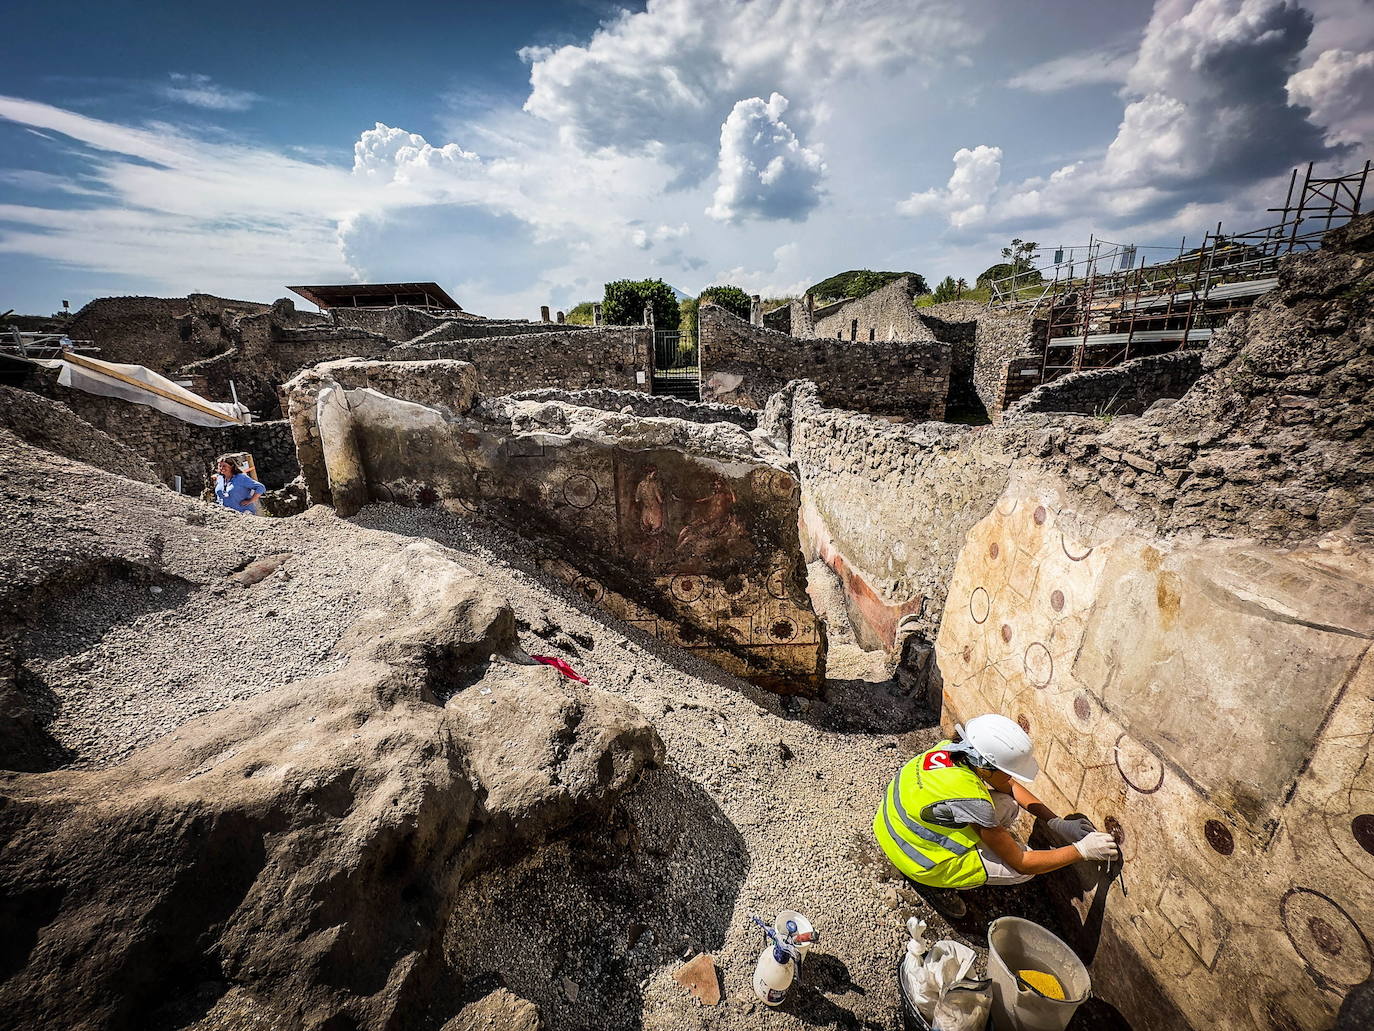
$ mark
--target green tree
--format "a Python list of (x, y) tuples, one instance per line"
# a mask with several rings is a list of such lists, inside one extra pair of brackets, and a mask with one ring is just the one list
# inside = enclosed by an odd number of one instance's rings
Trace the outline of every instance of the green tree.
[(933, 302), (938, 304), (957, 299), (959, 291), (958, 285), (953, 277), (947, 276), (938, 283), (933, 292)]
[(1002, 248), (1001, 253), (1005, 263), (1011, 265), (1013, 274), (1020, 274), (1031, 270), (1033, 266), (1033, 259), (1039, 243), (1014, 238), (1009, 246)]
[(697, 304), (716, 304), (736, 316), (747, 321), (751, 313), (751, 298), (743, 289), (730, 285), (706, 287), (698, 296)]
[(660, 330), (678, 330), (680, 323), (680, 312), (677, 298), (672, 288), (660, 279), (636, 281), (628, 280), (613, 281), (606, 284), (603, 301), (603, 321), (609, 325), (637, 325), (642, 323), (645, 306), (653, 306), (655, 327)]
[(699, 303), (697, 299), (685, 298), (679, 302), (680, 320), (679, 331), (688, 336), (693, 336), (696, 332), (698, 307)]
[(576, 305), (566, 314), (566, 323), (576, 325), (593, 325), (593, 302), (587, 301)]

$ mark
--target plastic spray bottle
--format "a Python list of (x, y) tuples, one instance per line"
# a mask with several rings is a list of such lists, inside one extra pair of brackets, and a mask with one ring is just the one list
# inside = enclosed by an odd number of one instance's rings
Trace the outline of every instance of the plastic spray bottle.
[(776, 1007), (784, 1001), (787, 992), (798, 975), (805, 951), (794, 942), (794, 935), (798, 938), (804, 937), (806, 947), (818, 939), (818, 935), (808, 928), (804, 934), (798, 932), (794, 920), (785, 924), (786, 932), (781, 934), (752, 913), (751, 918), (763, 931), (768, 941), (757, 961), (753, 979), (754, 990), (761, 1001), (771, 1007)]

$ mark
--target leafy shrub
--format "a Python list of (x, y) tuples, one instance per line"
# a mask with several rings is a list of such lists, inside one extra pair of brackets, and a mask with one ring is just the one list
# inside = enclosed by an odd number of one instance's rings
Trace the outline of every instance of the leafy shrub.
[(605, 285), (603, 304), (603, 321), (609, 325), (637, 325), (642, 323), (645, 306), (653, 306), (655, 327), (660, 330), (678, 330), (680, 323), (680, 312), (677, 298), (672, 288), (660, 279), (636, 281), (624, 280), (610, 282)]
[(567, 313), (566, 320), (567, 324), (582, 325), (593, 325), (593, 302), (587, 301), (578, 304)]
[(707, 287), (698, 296), (697, 305), (709, 303), (716, 304), (736, 316), (747, 321), (751, 313), (751, 298), (742, 288), (729, 285)]

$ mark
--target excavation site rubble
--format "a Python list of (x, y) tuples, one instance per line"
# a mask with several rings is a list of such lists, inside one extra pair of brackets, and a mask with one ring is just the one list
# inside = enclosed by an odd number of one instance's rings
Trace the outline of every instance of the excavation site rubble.
[[(0, 390), (0, 1028), (163, 1029), (903, 1029), (898, 973), (910, 916), (971, 949), (980, 978), (989, 972), (988, 925), (1018, 915), (1062, 938), (1092, 980), (1068, 1030), (1368, 1027), (1374, 925), (1374, 216), (1363, 215), (1280, 264), (1275, 285), (1181, 360), (1112, 366), (1108, 380), (1132, 382), (1130, 412), (1083, 411), (1104, 387), (1101, 369), (1056, 377), (984, 423), (935, 421), (1004, 387), (1045, 326), (964, 306), (912, 320), (908, 282), (841, 315), (797, 303), (775, 329), (704, 308), (723, 405), (656, 391), (654, 329), (386, 315), (301, 319), (279, 304), (210, 317), (214, 302), (115, 305), (124, 358), (141, 361), (131, 320), (148, 318), (169, 374), (196, 360), (232, 366), (276, 419), (196, 434), (170, 431), (126, 400), (80, 398), (25, 368)], [(909, 865), (971, 833), (976, 810), (947, 820), (903, 786), (916, 759), (924, 785), (982, 768), (1003, 799), (1022, 797), (972, 721), (993, 713), (1033, 749), (1029, 804), (997, 829), (1065, 862), (996, 883), (994, 855), (970, 891), (902, 876), (874, 827), (898, 812)], [(252, 453), (268, 445), (261, 518), (170, 488), (201, 460)], [(821, 934), (776, 1008), (754, 986), (766, 922), (787, 909), (807, 916)], [(863, 327), (873, 343), (857, 372), (836, 370)], [(776, 353), (810, 372), (775, 385)], [(165, 321), (196, 326), (189, 355)], [(1094, 828), (1075, 840), (1058, 831), (1070, 817)]]

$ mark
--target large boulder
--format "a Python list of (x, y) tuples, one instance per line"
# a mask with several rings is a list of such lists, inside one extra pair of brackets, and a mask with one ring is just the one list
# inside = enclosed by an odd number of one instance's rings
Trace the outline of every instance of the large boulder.
[(528, 661), (517, 645), (513, 612), (438, 545), (411, 544), (379, 567), (368, 592), (373, 603), (336, 646), (348, 665), (327, 676), (296, 682), (188, 723), (111, 770), (0, 775), (0, 836), (8, 843), (0, 883), (5, 943), (0, 949), (0, 1027), (147, 1027), (155, 1019), (177, 1026), (219, 1005), (250, 1008), (290, 1027), (401, 1027), (432, 1000), (443, 969), (441, 939), (453, 899), (473, 872), (530, 850), (575, 821), (603, 817), (644, 767), (660, 763), (664, 749), (655, 731), (624, 703)]

